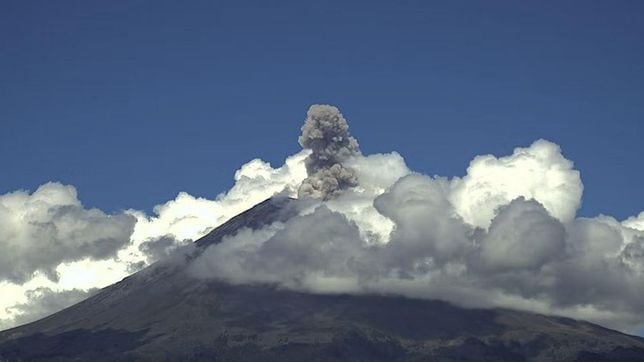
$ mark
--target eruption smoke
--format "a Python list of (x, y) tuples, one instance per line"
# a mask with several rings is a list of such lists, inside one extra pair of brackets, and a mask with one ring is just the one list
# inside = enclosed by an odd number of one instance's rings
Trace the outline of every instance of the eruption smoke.
[(559, 146), (545, 140), (539, 140), (504, 157), (489, 155), (477, 156), (471, 162), (464, 177), (449, 178), (423, 175), (410, 170), (398, 153), (362, 155), (354, 138), (349, 135), (347, 123), (337, 108), (325, 104), (310, 107), (299, 141), (303, 148), (311, 150), (304, 162), (307, 174), (298, 191), (300, 199), (290, 204), (300, 212), (293, 218), (257, 229), (243, 229), (208, 248), (190, 264), (190, 272), (197, 278), (213, 278), (236, 284), (266, 283), (289, 289), (315, 293), (390, 294), (419, 298), (438, 299), (469, 307), (503, 307), (588, 320), (626, 331), (633, 331), (644, 326), (644, 303), (640, 295), (644, 285), (644, 214), (621, 222), (610, 217), (576, 218), (583, 190), (580, 174), (572, 162), (564, 157)]
[(54, 312), (93, 290), (110, 284), (184, 246), (235, 215), (276, 194), (301, 198), (288, 205), (300, 213), (292, 218), (254, 229), (243, 228), (207, 249), (189, 263), (192, 276), (242, 284), (267, 283), (295, 290), (320, 293), (374, 293), (443, 300), (466, 306), (511, 308), (588, 320), (628, 332), (639, 331), (644, 327), (644, 212), (623, 221), (604, 215), (591, 218), (576, 217), (584, 189), (580, 174), (556, 144), (540, 139), (505, 156), (483, 155), (473, 158), (463, 177), (432, 177), (411, 171), (399, 153), (362, 155), (339, 109), (328, 105), (314, 105), (309, 108), (299, 141), (304, 150), (286, 158), (284, 165), (275, 168), (258, 158), (247, 163), (235, 173), (235, 185), (212, 201), (181, 192), (176, 198), (154, 208), (154, 215), (132, 209), (112, 215), (82, 206), (73, 187), (48, 183), (32, 194), (22, 190), (0, 196), (0, 291), (0, 330), (32, 318)]
[(326, 200), (336, 197), (343, 190), (357, 185), (358, 181), (354, 171), (342, 164), (349, 158), (360, 154), (357, 140), (349, 134), (347, 121), (336, 107), (328, 105), (312, 105), (308, 110), (305, 122), (301, 129), (302, 133), (298, 141), (303, 148), (313, 151), (305, 161), (308, 177), (303, 181), (298, 191), (298, 196), (315, 198)]

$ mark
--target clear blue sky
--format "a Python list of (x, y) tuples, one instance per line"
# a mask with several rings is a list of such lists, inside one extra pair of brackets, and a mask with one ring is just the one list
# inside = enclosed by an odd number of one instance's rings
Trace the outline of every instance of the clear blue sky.
[(341, 107), (364, 153), (399, 151), (414, 170), (448, 176), (463, 175), (469, 160), (478, 153), (509, 154), (513, 148), (542, 137), (558, 143), (580, 171), (586, 187), (581, 215), (604, 213), (622, 218), (644, 210), (644, 2), (640, 1), (251, 1), (40, 1), (4, 0), (0, 2), (0, 193), (36, 186), (50, 180), (76, 185), (85, 204), (110, 211), (131, 207), (145, 209), (174, 197), (181, 190), (210, 198), (231, 186), (234, 169), (258, 156), (278, 166), (286, 156), (298, 151), (297, 134), (310, 103), (331, 103)]

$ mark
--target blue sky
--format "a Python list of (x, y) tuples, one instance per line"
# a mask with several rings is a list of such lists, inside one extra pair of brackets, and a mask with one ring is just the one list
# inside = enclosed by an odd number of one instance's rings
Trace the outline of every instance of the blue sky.
[(231, 186), (234, 169), (256, 156), (277, 165), (299, 149), (296, 138), (310, 103), (331, 103), (341, 108), (364, 153), (399, 151), (414, 170), (447, 176), (462, 176), (470, 159), (477, 154), (507, 155), (517, 146), (526, 146), (541, 137), (558, 143), (581, 172), (585, 187), (581, 216), (603, 213), (623, 218), (642, 211), (644, 169), (642, 165), (644, 125), (644, 3), (637, 1), (518, 2), (514, 1), (351, 1), (281, 2), (215, 1), (117, 1), (3, 1), (0, 17), (0, 113), (0, 193), (37, 186), (51, 180), (76, 185), (85, 204), (108, 210), (128, 208), (149, 209), (174, 197), (180, 191), (211, 197)]

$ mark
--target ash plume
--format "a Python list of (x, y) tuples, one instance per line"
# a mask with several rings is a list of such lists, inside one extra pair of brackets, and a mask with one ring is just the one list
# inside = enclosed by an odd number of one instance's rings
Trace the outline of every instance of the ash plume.
[(358, 181), (354, 170), (343, 165), (344, 161), (353, 156), (360, 154), (358, 143), (356, 139), (350, 135), (347, 122), (340, 112), (338, 108), (330, 105), (312, 105), (307, 112), (307, 117), (301, 129), (302, 133), (299, 139), (299, 144), (304, 148), (312, 151), (305, 161), (308, 177), (303, 181), (298, 191), (299, 198), (308, 197), (326, 200), (334, 198), (343, 190), (357, 185)]
[(609, 216), (591, 218), (575, 217), (582, 199), (583, 185), (579, 172), (557, 144), (539, 139), (527, 147), (518, 147), (506, 156), (480, 155), (471, 161), (464, 176), (451, 178), (423, 175), (408, 168), (403, 157), (396, 153), (369, 155), (359, 153), (356, 141), (349, 135), (345, 121), (335, 107), (315, 106), (310, 109), (300, 142), (304, 147), (313, 150), (306, 158), (308, 177), (299, 189), (300, 195), (327, 197), (324, 203), (294, 201), (302, 207), (298, 216), (254, 230), (244, 229), (211, 246), (193, 262), (189, 271), (197, 278), (216, 279), (237, 284), (265, 283), (303, 292), (361, 294), (367, 293), (401, 295), (413, 298), (438, 299), (469, 307), (502, 307), (583, 319), (628, 332), (639, 330), (644, 326), (644, 304), (640, 295), (644, 282), (644, 213), (621, 222)]
[[(0, 247), (0, 328), (12, 326), (30, 316), (29, 309), (41, 302), (28, 291), (45, 287), (60, 293), (102, 287), (166, 256), (247, 209), (274, 195), (301, 196), (290, 205), (300, 211), (292, 218), (253, 229), (245, 228), (208, 247), (200, 256), (191, 261), (190, 272), (194, 277), (244, 284), (266, 283), (304, 292), (361, 294), (367, 293), (401, 295), (414, 298), (439, 299), (470, 307), (502, 307), (584, 319), (629, 332), (642, 330), (644, 322), (644, 212), (621, 221), (609, 216), (577, 217), (584, 189), (580, 173), (558, 145), (542, 139), (502, 156), (485, 154), (473, 157), (462, 177), (431, 176), (412, 171), (399, 153), (362, 155), (339, 109), (328, 105), (313, 105), (309, 110), (299, 140), (304, 150), (288, 157), (279, 168), (259, 159), (249, 161), (234, 174), (235, 185), (212, 201), (181, 192), (175, 199), (156, 206), (152, 215), (136, 209), (113, 214), (83, 207), (73, 187), (54, 183), (43, 185), (33, 193), (18, 191), (0, 195)], [(86, 282), (76, 276), (80, 271), (97, 275), (101, 280)], [(72, 298), (60, 298), (60, 304), (48, 303), (54, 309), (72, 302)]]

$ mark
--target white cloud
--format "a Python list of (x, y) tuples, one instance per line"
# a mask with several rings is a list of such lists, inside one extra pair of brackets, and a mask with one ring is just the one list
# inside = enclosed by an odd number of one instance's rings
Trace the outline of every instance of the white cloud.
[(485, 266), (492, 269), (507, 270), (532, 270), (537, 269), (563, 255), (565, 246), (565, 230), (563, 224), (548, 214), (547, 210), (540, 204), (532, 199), (527, 201), (522, 197), (520, 197), (499, 208), (497, 215), (493, 220), (489, 231), (481, 241), (480, 256)]
[(644, 231), (644, 211), (637, 216), (634, 216), (629, 218), (623, 222), (623, 225), (629, 228), (635, 229), (640, 231)]
[(411, 173), (404, 160), (398, 153), (393, 152), (389, 154), (378, 154), (363, 156), (351, 157), (346, 162), (347, 167), (352, 170), (361, 182), (355, 187), (346, 190), (333, 199), (327, 200), (326, 205), (330, 210), (341, 212), (350, 220), (358, 225), (362, 236), (373, 243), (380, 243), (387, 242), (395, 224), (387, 217), (378, 212), (374, 206), (373, 200), (394, 184), (398, 179)]
[(22, 283), (30, 279), (34, 273), (38, 271), (46, 274), (52, 281), (57, 279), (56, 267), (61, 263), (90, 258), (98, 260), (115, 256), (117, 251), (128, 243), (136, 220), (131, 216), (123, 214), (109, 215), (97, 209), (85, 209), (78, 199), (75, 188), (57, 183), (48, 183), (41, 186), (31, 194), (25, 191), (17, 191), (0, 196), (0, 228), (1, 232), (0, 279), (18, 283)]
[(577, 210), (580, 206), (583, 189), (579, 171), (573, 169), (573, 163), (564, 157), (558, 145), (545, 140), (539, 140), (526, 148), (516, 148), (512, 155), (498, 158), (492, 155), (477, 156), (471, 162), (467, 170), (467, 175), (461, 179), (454, 179), (452, 183), (453, 190), (450, 195), (451, 201), (461, 216), (470, 224), (485, 228), (489, 226), (497, 208), (520, 196), (537, 201), (542, 204), (551, 215), (565, 223), (574, 219)]
[(471, 245), (468, 236), (472, 231), (462, 220), (448, 200), (448, 185), (446, 180), (431, 178), (427, 176), (416, 174), (412, 174), (399, 179), (390, 189), (375, 199), (374, 204), (377, 210), (383, 215), (391, 219), (396, 225), (391, 235), (391, 239), (386, 249), (391, 258), (395, 258), (396, 267), (409, 272), (415, 272), (420, 269), (424, 270), (430, 266), (443, 265), (463, 254)]
[(304, 161), (309, 152), (303, 151), (287, 158), (284, 165), (278, 168), (273, 168), (267, 163), (258, 159), (253, 160), (245, 164), (234, 173), (235, 184), (228, 192), (220, 194), (215, 200), (195, 197), (185, 192), (180, 192), (175, 199), (154, 207), (154, 215), (149, 216), (140, 211), (131, 210), (127, 212), (136, 217), (137, 221), (132, 238), (137, 246), (142, 242), (168, 236), (174, 237), (180, 244), (197, 239), (235, 215), (274, 195), (281, 193), (290, 196), (295, 196), (299, 185), (306, 176)]
[[(313, 138), (306, 142), (308, 148), (322, 147), (314, 157), (319, 162), (313, 173), (338, 165), (351, 174), (351, 182), (319, 194), (324, 200), (294, 200), (300, 214), (288, 220), (274, 223), (257, 230), (244, 229), (207, 249), (190, 267), (196, 277), (219, 278), (234, 283), (275, 283), (287, 288), (322, 293), (388, 293), (424, 298), (437, 298), (468, 306), (513, 308), (586, 319), (631, 332), (644, 324), (644, 212), (621, 222), (609, 216), (574, 218), (581, 201), (583, 186), (578, 172), (556, 144), (541, 139), (502, 158), (490, 155), (474, 157), (464, 178), (431, 177), (412, 172), (398, 153), (362, 156), (353, 140), (332, 108), (330, 126), (339, 126), (342, 139), (315, 145)], [(283, 166), (276, 168), (258, 159), (246, 163), (235, 174), (235, 186), (212, 201), (182, 192), (174, 199), (155, 207), (152, 215), (132, 209), (114, 216), (82, 206), (73, 187), (53, 183), (44, 185), (32, 194), (22, 190), (0, 196), (0, 247), (8, 252), (0, 255), (0, 327), (27, 320), (31, 304), (38, 313), (47, 313), (98, 288), (117, 281), (133, 271), (166, 256), (169, 252), (196, 239), (232, 217), (273, 195), (296, 196), (308, 174), (306, 165), (313, 151), (305, 150), (287, 158)]]
[(287, 288), (322, 293), (382, 293), (441, 299), (468, 306), (514, 308), (586, 319), (630, 332), (644, 324), (644, 303), (639, 296), (644, 284), (644, 232), (638, 229), (641, 217), (628, 219), (622, 223), (605, 216), (589, 219), (575, 219), (583, 187), (578, 173), (556, 144), (541, 140), (526, 148), (517, 148), (512, 155), (504, 157), (479, 156), (472, 161), (466, 177), (450, 179), (412, 173), (398, 154), (354, 156), (344, 162), (358, 177), (357, 186), (345, 190), (335, 198), (313, 205), (302, 202), (300, 215), (283, 223), (275, 223), (259, 230), (245, 230), (209, 248), (192, 266), (192, 272), (199, 277), (223, 279), (235, 283), (275, 283)]
[[(163, 257), (176, 248), (197, 239), (235, 215), (276, 194), (295, 196), (299, 185), (306, 176), (304, 161), (310, 151), (303, 151), (287, 158), (284, 165), (274, 169), (266, 162), (256, 159), (245, 164), (234, 174), (235, 184), (228, 192), (219, 195), (215, 200), (195, 197), (185, 192), (179, 193), (175, 199), (156, 206), (152, 216), (136, 209), (109, 216), (98, 209), (84, 209), (73, 186), (56, 183), (44, 184), (31, 194), (25, 190), (0, 195), (0, 249), (0, 329), (7, 328), (39, 316), (54, 312), (78, 300), (70, 297), (85, 295), (95, 288), (102, 288), (118, 281), (135, 271)], [(37, 312), (28, 312), (31, 304)], [(61, 301), (58, 303), (42, 303), (51, 300)], [(43, 292), (46, 298), (39, 297)]]

